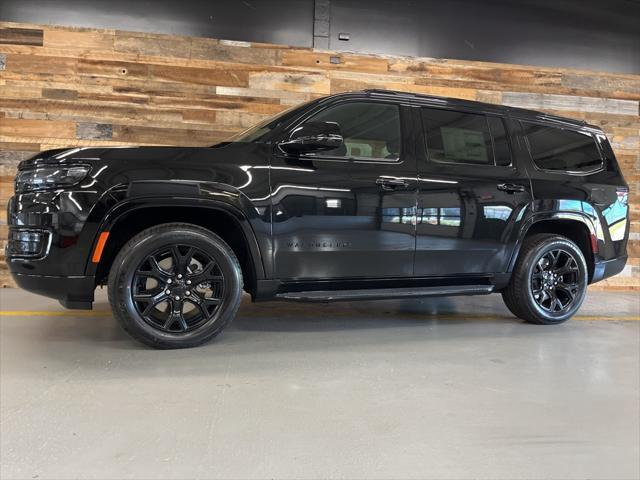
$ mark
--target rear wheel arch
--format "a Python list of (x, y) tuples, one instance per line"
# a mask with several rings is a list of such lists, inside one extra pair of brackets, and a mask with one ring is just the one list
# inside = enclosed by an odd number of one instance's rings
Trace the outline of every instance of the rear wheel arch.
[(590, 282), (593, 277), (597, 245), (595, 241), (596, 237), (595, 229), (591, 221), (578, 214), (555, 214), (542, 216), (538, 218), (534, 217), (525, 225), (521, 233), (518, 243), (518, 248), (513, 255), (509, 267), (509, 271), (513, 271), (519, 255), (521, 246), (526, 239), (534, 235), (545, 233), (559, 235), (567, 238), (575, 243), (580, 249), (586, 261), (588, 269), (588, 277)]
[(524, 238), (521, 252), (508, 285), (501, 293), (506, 306), (514, 315), (531, 323), (548, 325), (561, 323), (572, 317), (580, 307), (585, 298), (588, 281), (588, 266), (581, 249), (572, 241), (565, 236), (552, 233), (536, 233)]
[[(213, 205), (209, 206), (181, 204), (177, 205), (158, 205), (149, 204), (142, 206), (138, 205), (120, 206), (120, 212), (100, 228), (99, 232), (109, 231), (109, 236), (99, 263), (95, 264), (90, 262), (87, 270), (96, 276), (96, 284), (105, 284), (112, 264), (118, 253), (129, 240), (144, 230), (157, 225), (171, 223), (187, 223), (202, 227), (221, 237), (233, 250), (241, 264), (246, 289), (253, 294), (257, 280), (264, 278), (264, 270), (260, 250), (254, 233), (244, 216), (233, 208), (225, 205)], [(98, 234), (94, 246), (97, 242)]]

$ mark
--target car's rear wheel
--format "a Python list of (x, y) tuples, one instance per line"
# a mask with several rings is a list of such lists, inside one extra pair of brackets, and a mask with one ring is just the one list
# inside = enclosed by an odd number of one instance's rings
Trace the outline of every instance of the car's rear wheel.
[(242, 275), (239, 263), (233, 251), (220, 237), (201, 227), (188, 224), (171, 223), (156, 226), (143, 231), (130, 240), (120, 251), (113, 263), (109, 277), (109, 299), (116, 318), (125, 330), (136, 339), (155, 348), (185, 348), (203, 344), (219, 334), (234, 317), (239, 307), (242, 293)]
[(502, 293), (505, 303), (512, 313), (529, 322), (539, 324), (556, 324), (564, 322), (573, 316), (580, 307), (585, 298), (588, 281), (588, 272), (584, 255), (578, 246), (566, 237), (552, 234), (536, 234), (525, 240), (509, 284)]

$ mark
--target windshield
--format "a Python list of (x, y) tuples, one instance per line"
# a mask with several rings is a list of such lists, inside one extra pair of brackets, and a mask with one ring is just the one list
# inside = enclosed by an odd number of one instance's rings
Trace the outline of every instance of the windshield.
[(242, 132), (236, 134), (227, 141), (231, 142), (240, 142), (244, 143), (259, 142), (263, 141), (266, 136), (269, 133), (284, 122), (288, 120), (317, 100), (306, 102), (301, 105), (295, 105), (279, 113), (272, 117), (270, 117)]

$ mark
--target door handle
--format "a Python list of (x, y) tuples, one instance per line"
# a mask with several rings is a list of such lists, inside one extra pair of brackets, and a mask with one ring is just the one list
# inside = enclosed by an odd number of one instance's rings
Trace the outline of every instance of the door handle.
[(407, 187), (410, 183), (406, 180), (392, 177), (380, 177), (376, 179), (376, 184), (385, 190), (392, 190), (403, 187)]
[(523, 192), (525, 191), (525, 187), (524, 185), (509, 183), (502, 183), (497, 185), (497, 189), (511, 194), (519, 192)]

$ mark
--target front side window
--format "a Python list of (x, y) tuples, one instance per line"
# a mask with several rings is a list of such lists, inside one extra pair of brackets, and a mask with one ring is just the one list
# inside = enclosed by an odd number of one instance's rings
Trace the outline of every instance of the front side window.
[[(491, 136), (486, 115), (431, 108), (422, 108), (423, 125), (426, 131), (426, 139), (429, 155), (431, 160), (440, 162), (485, 165), (494, 165), (494, 155)], [(501, 135), (505, 136), (503, 130)], [(494, 127), (498, 129), (498, 124)]]
[(602, 159), (594, 138), (590, 133), (571, 130), (526, 122), (522, 122), (533, 160), (537, 167), (544, 170), (584, 173), (596, 170), (602, 166)]
[(401, 136), (399, 107), (397, 105), (372, 102), (355, 102), (340, 104), (326, 109), (313, 116), (308, 121), (334, 122), (339, 125), (345, 143), (337, 149), (306, 155), (313, 156), (350, 157), (396, 160), (400, 157)]

